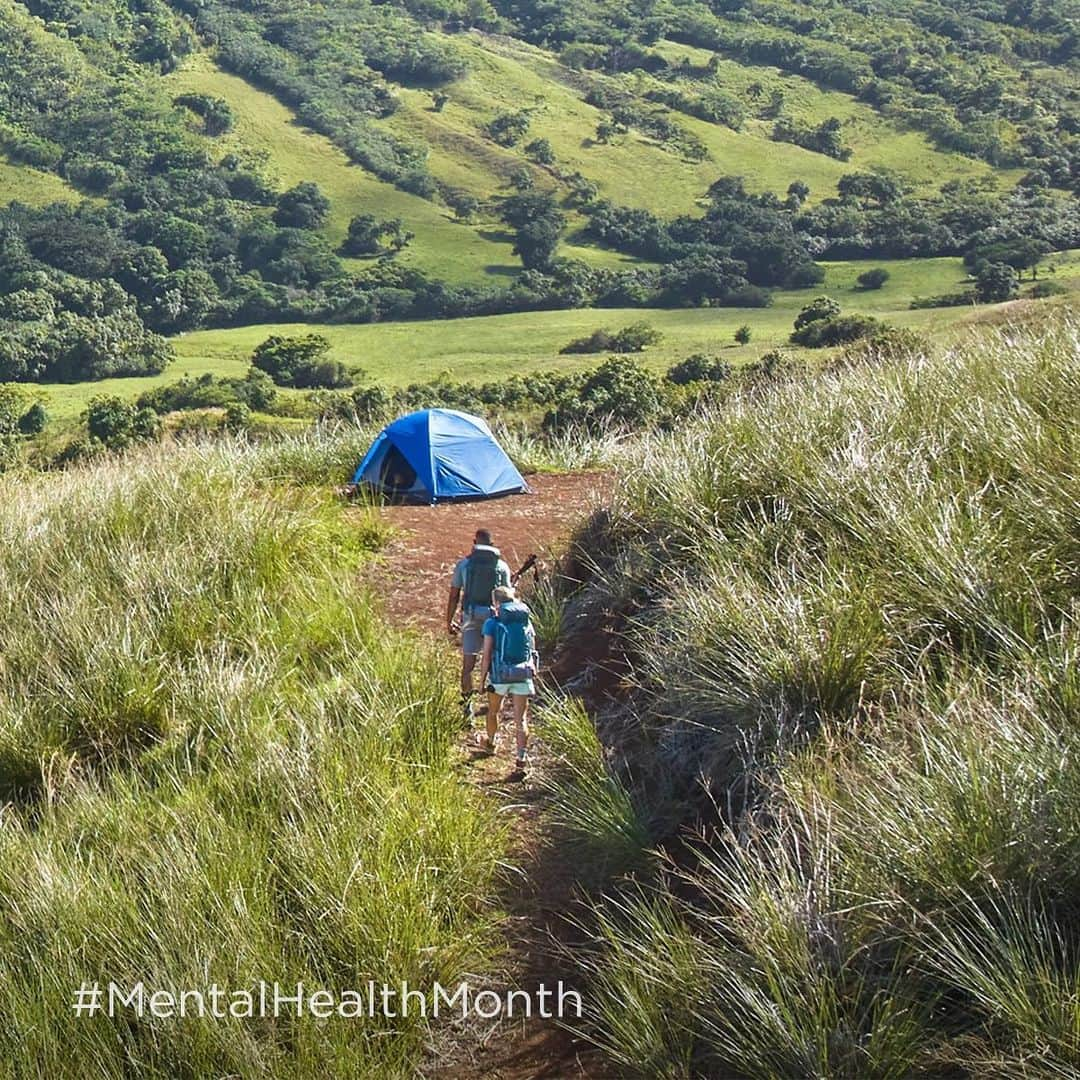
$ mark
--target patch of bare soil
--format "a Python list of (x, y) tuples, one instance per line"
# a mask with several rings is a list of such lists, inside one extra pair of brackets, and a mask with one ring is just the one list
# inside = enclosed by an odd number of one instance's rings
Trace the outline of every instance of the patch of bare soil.
[(383, 567), (378, 572), (385, 609), (391, 621), (397, 625), (443, 632), (449, 580), (455, 563), (471, 550), (473, 536), (478, 528), (488, 528), (512, 570), (517, 570), (531, 552), (540, 554), (556, 545), (612, 489), (613, 476), (605, 471), (562, 474), (536, 474), (527, 479), (534, 493), (463, 503), (444, 503), (431, 506), (387, 506), (380, 514), (397, 532), (382, 557)]

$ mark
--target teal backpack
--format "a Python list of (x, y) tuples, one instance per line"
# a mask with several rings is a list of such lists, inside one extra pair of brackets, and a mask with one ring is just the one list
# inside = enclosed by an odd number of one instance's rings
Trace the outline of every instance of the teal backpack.
[(535, 648), (534, 630), (531, 624), (529, 609), (522, 603), (514, 601), (500, 604), (494, 640), (491, 682), (499, 684), (514, 683), (532, 679), (537, 674), (538, 658)]
[(475, 608), (490, 608), (492, 603), (492, 593), (497, 585), (498, 564), (501, 556), (497, 548), (486, 545), (475, 545), (468, 557), (465, 572), (463, 596), (463, 608), (466, 612)]

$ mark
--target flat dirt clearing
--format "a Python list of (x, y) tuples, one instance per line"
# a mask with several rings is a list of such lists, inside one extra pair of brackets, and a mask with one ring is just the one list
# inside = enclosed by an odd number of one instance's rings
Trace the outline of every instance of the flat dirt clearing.
[(550, 550), (611, 491), (614, 478), (610, 472), (598, 471), (560, 474), (535, 474), (525, 478), (535, 493), (473, 502), (437, 504), (433, 506), (387, 506), (379, 513), (397, 532), (372, 571), (380, 579), (376, 590), (383, 599), (387, 615), (394, 625), (444, 633), (446, 601), (454, 564), (471, 550), (473, 535), (478, 528), (488, 528), (512, 571), (516, 571), (531, 552), (542, 554)]

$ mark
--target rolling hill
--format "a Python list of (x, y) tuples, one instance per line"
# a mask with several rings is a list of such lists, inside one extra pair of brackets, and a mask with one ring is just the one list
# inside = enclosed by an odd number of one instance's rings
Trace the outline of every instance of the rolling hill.
[[(695, 325), (751, 324), (758, 344), (775, 344), (812, 287), (844, 289), (862, 260), (900, 269), (882, 295), (838, 295), (845, 307), (926, 325), (941, 319), (905, 311), (912, 296), (962, 291), (977, 267), (1006, 262), (1017, 268), (1080, 245), (1077, 65), (1066, 4), (1024, 15), (992, 3), (950, 15), (921, 0), (896, 8), (750, 2), (735, 11), (683, 2), (624, 13), (594, 1), (568, 13), (532, 5), (408, 3), (397, 9), (351, 0), (329, 10), (270, 0), (257, 9), (232, 1), (2, 0), (8, 34), (0, 44), (0, 208), (0, 379), (72, 384), (207, 368), (275, 326), (319, 325), (377, 377), (406, 380), (459, 353), (439, 346), (427, 320), (504, 317), (511, 332), (550, 325), (529, 347), (530, 365), (554, 357), (564, 326), (603, 325), (629, 316), (583, 313), (590, 308), (641, 308), (640, 315), (669, 326), (668, 343), (702, 344)], [(433, 362), (399, 366), (381, 343), (404, 338)], [(338, 325), (418, 321), (415, 331), (348, 333)], [(719, 308), (684, 319), (651, 311)], [(467, 376), (488, 367), (464, 358)]]

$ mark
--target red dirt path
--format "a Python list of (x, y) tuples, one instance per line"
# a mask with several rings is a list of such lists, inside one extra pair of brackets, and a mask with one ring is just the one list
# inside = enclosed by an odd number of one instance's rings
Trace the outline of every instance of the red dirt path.
[(453, 566), (471, 549), (473, 535), (478, 528), (488, 528), (512, 570), (516, 571), (531, 552), (542, 554), (563, 538), (612, 489), (612, 475), (603, 471), (562, 474), (536, 474), (527, 479), (535, 493), (467, 503), (446, 503), (433, 506), (388, 506), (380, 511), (382, 518), (399, 532), (384, 551), (385, 564), (393, 567), (392, 588), (381, 589), (388, 617), (397, 625), (443, 632), (448, 589)]
[[(448, 677), (457, 680), (457, 659), (452, 659), (445, 631), (445, 612), (451, 574), (456, 561), (469, 552), (476, 529), (487, 528), (513, 571), (531, 554), (546, 555), (613, 489), (612, 473), (537, 474), (527, 479), (534, 493), (471, 503), (384, 507), (379, 514), (396, 532), (374, 572), (387, 616), (394, 625), (422, 630), (447, 640)], [(543, 814), (547, 796), (531, 779), (520, 785), (502, 780), (510, 764), (507, 758), (475, 758), (463, 750), (464, 764), (470, 781), (494, 799), (511, 821), (512, 857), (522, 873), (508, 873), (501, 899), (508, 916), (506, 935), (515, 962), (508, 989), (555, 986), (561, 977), (572, 987), (575, 975), (551, 944), (565, 929), (563, 920), (574, 901), (574, 871), (546, 844)], [(514, 1021), (479, 1040), (447, 1032), (435, 1047), (422, 1075), (443, 1080), (558, 1080), (610, 1077), (594, 1050), (556, 1024), (535, 1017), (527, 1021)], [(542, 749), (534, 744), (533, 770), (544, 766)]]

